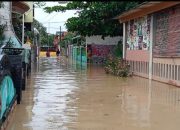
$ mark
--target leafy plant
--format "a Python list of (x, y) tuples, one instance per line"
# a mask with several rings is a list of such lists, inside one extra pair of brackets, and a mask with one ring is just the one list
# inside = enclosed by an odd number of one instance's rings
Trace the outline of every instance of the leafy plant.
[(141, 1), (131, 1), (133, 2), (127, 1), (111, 1), (107, 2), (103, 1), (69, 1), (66, 6), (60, 6), (62, 5), (51, 7), (46, 7), (44, 8), (45, 12), (50, 13), (54, 11), (57, 12), (64, 12), (67, 10), (77, 10), (76, 14), (78, 14), (78, 17), (73, 17), (68, 19), (65, 25), (67, 26), (68, 31), (74, 32), (78, 32), (79, 35), (86, 36), (98, 35), (102, 35), (102, 39), (106, 36), (117, 36), (122, 35), (122, 26), (120, 25), (118, 20), (114, 20), (113, 18), (127, 10), (128, 10), (136, 6), (141, 3), (143, 2)]
[[(50, 34), (48, 37), (48, 35), (46, 27), (44, 27), (42, 23), (41, 23), (35, 19), (34, 19), (33, 23), (34, 27), (35, 28), (39, 31), (40, 41), (41, 45), (43, 46), (47, 46), (48, 44), (49, 43), (49, 46), (53, 46), (53, 43), (54, 35)], [(48, 41), (49, 39), (49, 42)]]
[(111, 55), (110, 54), (106, 61), (105, 68), (104, 66), (105, 71), (107, 74), (111, 74), (122, 77), (126, 77), (130, 75), (130, 70), (129, 72), (130, 68), (130, 65), (124, 60), (122, 58), (114, 57)]
[(117, 45), (115, 47), (113, 52), (115, 53), (113, 53), (115, 56), (116, 57), (122, 58), (123, 48), (123, 46), (122, 41), (119, 41)]

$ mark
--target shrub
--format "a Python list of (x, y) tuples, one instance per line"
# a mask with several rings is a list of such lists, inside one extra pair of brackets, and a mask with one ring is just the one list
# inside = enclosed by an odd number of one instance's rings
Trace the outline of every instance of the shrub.
[(122, 77), (126, 77), (130, 75), (130, 65), (124, 60), (120, 58), (114, 57), (111, 56), (113, 55), (109, 55), (107, 59), (106, 60), (105, 66), (104, 67), (105, 71), (107, 74), (111, 74)]

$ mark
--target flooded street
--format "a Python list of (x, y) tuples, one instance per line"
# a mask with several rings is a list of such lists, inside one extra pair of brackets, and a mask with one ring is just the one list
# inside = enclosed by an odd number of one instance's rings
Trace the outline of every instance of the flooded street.
[(147, 79), (138, 77), (122, 78), (105, 74), (103, 68), (99, 66), (89, 66), (85, 69), (71, 64), (64, 59), (58, 60), (55, 58), (41, 58), (38, 62), (39, 64), (32, 66), (33, 69), (31, 75), (28, 79), (27, 84), (28, 84), (26, 89), (23, 93), (21, 104), (16, 106), (15, 110), (8, 126), (7, 130), (180, 130), (180, 88), (154, 81), (151, 82)]

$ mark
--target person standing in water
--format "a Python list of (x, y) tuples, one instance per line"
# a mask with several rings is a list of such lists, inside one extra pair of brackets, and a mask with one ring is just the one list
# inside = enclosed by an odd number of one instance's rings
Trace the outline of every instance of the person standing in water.
[(46, 57), (50, 57), (50, 53), (49, 48), (46, 53)]
[(59, 59), (60, 54), (60, 50), (58, 49), (57, 48), (56, 55)]

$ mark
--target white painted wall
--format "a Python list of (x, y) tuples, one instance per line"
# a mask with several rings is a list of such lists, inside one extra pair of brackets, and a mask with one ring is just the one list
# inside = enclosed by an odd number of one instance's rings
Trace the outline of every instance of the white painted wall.
[(13, 26), (12, 25), (12, 20), (11, 16), (12, 8), (12, 2), (3, 2), (4, 6), (3, 8), (0, 8), (0, 25), (6, 25), (4, 32), (5, 40), (3, 42), (4, 46), (9, 40), (10, 39), (11, 39), (11, 43), (12, 41), (15, 46), (13, 47), (21, 48), (21, 44), (19, 40), (16, 35), (15, 35)]
[(25, 22), (29, 22), (32, 23), (33, 21), (33, 2), (26, 2), (25, 1), (26, 5), (27, 3), (30, 8), (25, 14)]
[(88, 37), (87, 35), (86, 40), (86, 44), (92, 44), (92, 43), (100, 45), (115, 45), (121, 40), (122, 40), (123, 37), (120, 36), (112, 37), (109, 36), (104, 38), (104, 40), (102, 39), (100, 35), (95, 35), (97, 36), (92, 36)]

